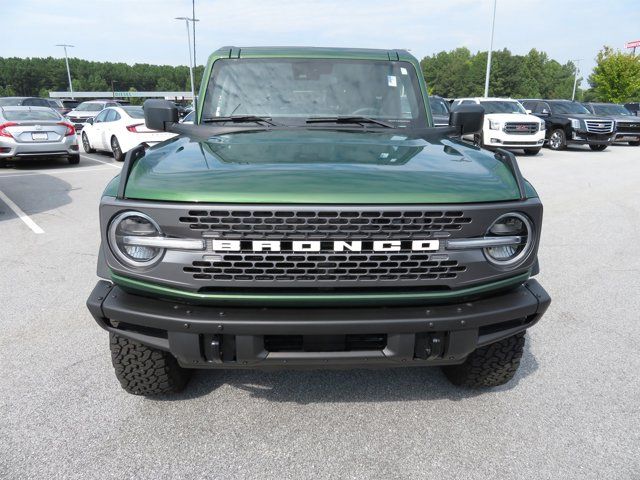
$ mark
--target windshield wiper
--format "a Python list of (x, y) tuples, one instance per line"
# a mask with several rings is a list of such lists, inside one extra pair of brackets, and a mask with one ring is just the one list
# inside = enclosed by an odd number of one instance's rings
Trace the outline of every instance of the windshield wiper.
[(281, 126), (281, 125), (272, 121), (270, 117), (263, 117), (252, 115), (234, 115), (230, 116), (210, 117), (202, 119), (202, 123), (220, 123), (224, 122), (243, 123), (260, 123), (267, 124), (273, 126)]
[(306, 120), (306, 123), (326, 123), (349, 124), (363, 124), (368, 123), (373, 124), (387, 128), (396, 128), (395, 126), (389, 123), (379, 120), (367, 117), (361, 116), (337, 116), (333, 117), (311, 117)]

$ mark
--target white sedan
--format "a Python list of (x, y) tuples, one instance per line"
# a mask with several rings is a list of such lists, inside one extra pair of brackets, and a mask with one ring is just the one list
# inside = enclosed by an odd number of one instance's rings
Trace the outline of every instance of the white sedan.
[(85, 152), (90, 153), (96, 150), (111, 152), (116, 161), (123, 161), (126, 152), (140, 144), (152, 145), (174, 137), (173, 133), (162, 132), (148, 129), (144, 123), (144, 114), (141, 106), (123, 106), (121, 107), (110, 107), (103, 110), (94, 118), (89, 120), (83, 129), (81, 138)]

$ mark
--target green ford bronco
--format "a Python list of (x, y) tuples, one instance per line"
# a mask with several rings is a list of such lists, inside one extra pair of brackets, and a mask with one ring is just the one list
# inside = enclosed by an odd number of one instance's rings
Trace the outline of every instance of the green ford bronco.
[(212, 54), (206, 66), (194, 125), (180, 124), (175, 105), (160, 99), (144, 102), (146, 126), (178, 134), (174, 138), (152, 147), (140, 146), (128, 152), (121, 174), (107, 186), (100, 204), (101, 241), (97, 284), (86, 304), (98, 324), (108, 332), (115, 374), (126, 391), (146, 396), (183, 390), (193, 369), (212, 368), (439, 366), (456, 386), (487, 387), (503, 384), (514, 376), (523, 353), (525, 331), (540, 319), (551, 300), (533, 276), (538, 273), (537, 252), (541, 234), (542, 205), (533, 187), (522, 177), (513, 154), (502, 150), (492, 153), (461, 141), (460, 136), (481, 130), (483, 107), (462, 105), (450, 113), (449, 126), (434, 127), (425, 83), (417, 59), (403, 50), (225, 47)]

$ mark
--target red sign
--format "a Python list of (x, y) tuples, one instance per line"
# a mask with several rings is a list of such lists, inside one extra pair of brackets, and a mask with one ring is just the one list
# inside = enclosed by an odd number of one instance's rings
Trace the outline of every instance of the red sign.
[(633, 48), (640, 47), (640, 40), (636, 40), (636, 41), (627, 42), (625, 45), (625, 48)]

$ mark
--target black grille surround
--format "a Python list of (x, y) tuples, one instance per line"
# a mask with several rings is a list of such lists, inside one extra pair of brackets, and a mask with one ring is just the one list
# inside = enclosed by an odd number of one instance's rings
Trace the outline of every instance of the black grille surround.
[(625, 133), (640, 134), (640, 118), (636, 123), (628, 122), (617, 122), (617, 133)]
[[(147, 214), (156, 221), (166, 236), (177, 238), (206, 239), (205, 251), (166, 250), (160, 262), (149, 268), (134, 270), (120, 264), (103, 239), (106, 263), (113, 273), (134, 279), (199, 293), (288, 292), (353, 292), (360, 291), (397, 292), (454, 290), (514, 276), (531, 268), (535, 258), (534, 253), (513, 271), (490, 265), (481, 249), (459, 250), (447, 249), (447, 239), (477, 238), (485, 235), (490, 225), (501, 215), (516, 211), (528, 215), (537, 231), (541, 223), (542, 209), (539, 199), (467, 204), (417, 205), (309, 205), (203, 204), (143, 201), (109, 198), (101, 203), (101, 222), (103, 233), (108, 227), (109, 221), (122, 211), (133, 210)], [(292, 251), (293, 241), (320, 241), (320, 251)], [(439, 240), (438, 251), (411, 250), (414, 240)], [(254, 251), (253, 241), (280, 241), (281, 251)], [(240, 241), (240, 251), (213, 250), (214, 241)], [(357, 240), (362, 242), (361, 251), (345, 249), (335, 252), (333, 241), (353, 242)], [(399, 241), (401, 248), (391, 251), (374, 251), (375, 241)]]
[(508, 134), (517, 135), (531, 135), (537, 133), (539, 128), (539, 123), (535, 122), (506, 122), (504, 128), (504, 132)]

